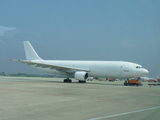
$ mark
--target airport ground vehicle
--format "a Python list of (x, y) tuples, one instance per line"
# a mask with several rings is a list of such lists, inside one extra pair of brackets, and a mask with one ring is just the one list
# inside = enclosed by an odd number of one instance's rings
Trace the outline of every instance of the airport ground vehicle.
[(114, 82), (116, 80), (114, 79), (109, 79), (108, 78), (109, 82)]
[(157, 82), (160, 82), (160, 78), (157, 78)]
[(132, 80), (128, 80), (124, 82), (124, 86), (129, 86), (127, 85), (132, 86), (136, 86), (134, 85), (138, 86), (142, 86), (142, 83), (141, 82), (137, 80), (131, 79)]

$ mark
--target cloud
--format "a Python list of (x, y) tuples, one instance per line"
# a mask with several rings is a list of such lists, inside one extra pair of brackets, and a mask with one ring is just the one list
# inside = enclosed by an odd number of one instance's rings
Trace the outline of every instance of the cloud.
[(13, 30), (17, 28), (10, 27), (0, 26), (0, 36), (4, 36), (4, 33), (7, 31)]

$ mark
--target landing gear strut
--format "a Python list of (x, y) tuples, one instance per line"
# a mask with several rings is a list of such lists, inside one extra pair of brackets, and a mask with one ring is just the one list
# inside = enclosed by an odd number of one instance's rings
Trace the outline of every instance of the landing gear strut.
[(64, 79), (64, 83), (71, 83), (73, 81), (71, 79), (67, 78), (68, 79)]
[(128, 85), (128, 81), (125, 81), (124, 84), (124, 86), (127, 86)]

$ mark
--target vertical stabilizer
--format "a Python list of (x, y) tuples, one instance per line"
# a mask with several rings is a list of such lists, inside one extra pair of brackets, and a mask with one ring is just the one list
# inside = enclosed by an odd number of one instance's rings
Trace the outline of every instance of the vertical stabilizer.
[(23, 44), (24, 42), (24, 47), (27, 61), (28, 60), (42, 60), (38, 55), (32, 46), (29, 41), (24, 41)]

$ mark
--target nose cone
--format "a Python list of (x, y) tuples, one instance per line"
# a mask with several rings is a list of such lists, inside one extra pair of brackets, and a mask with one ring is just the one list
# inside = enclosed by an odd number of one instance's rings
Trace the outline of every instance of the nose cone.
[(146, 69), (143, 70), (144, 75), (148, 74), (150, 72)]

